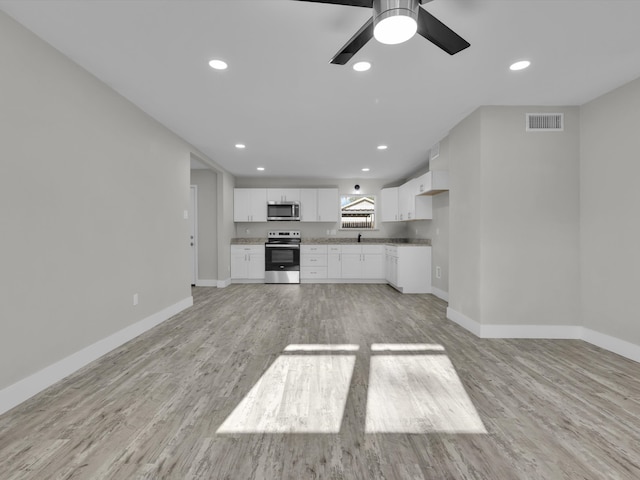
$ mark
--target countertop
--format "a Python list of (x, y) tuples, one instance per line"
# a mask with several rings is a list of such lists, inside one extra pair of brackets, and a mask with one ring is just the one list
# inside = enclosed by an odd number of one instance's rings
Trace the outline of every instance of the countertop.
[[(422, 246), (431, 246), (431, 239), (425, 239), (391, 238), (370, 238), (362, 237), (360, 244), (375, 244), (398, 245), (405, 246), (409, 245)], [(358, 243), (356, 238), (324, 237), (318, 238), (303, 238), (301, 243), (304, 245), (343, 244), (354, 244)], [(265, 243), (266, 239), (262, 237), (256, 238), (233, 238), (230, 245), (260, 245)]]

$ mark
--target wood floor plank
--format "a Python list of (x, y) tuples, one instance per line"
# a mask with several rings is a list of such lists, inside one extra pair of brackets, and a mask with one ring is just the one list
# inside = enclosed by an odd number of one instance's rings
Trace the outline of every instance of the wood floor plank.
[[(305, 284), (301, 285), (232, 285), (226, 289), (194, 288), (194, 306), (89, 365), (0, 417), (0, 478), (5, 479), (367, 479), (527, 479), (638, 479), (640, 475), (640, 364), (580, 341), (479, 339), (445, 318), (446, 303), (430, 295), (403, 295), (384, 285)], [(313, 374), (319, 384), (304, 378), (322, 365), (315, 360), (304, 361), (305, 355), (348, 355), (355, 358), (338, 433), (215, 433), (273, 365), (287, 355), (303, 358), (281, 372), (292, 389), (279, 390), (286, 403), (313, 412), (324, 403), (308, 393), (334, 394), (327, 386), (330, 370)], [(462, 402), (446, 382), (454, 376), (475, 410), (487, 433), (446, 433), (425, 425), (425, 433), (367, 431), (367, 405), (373, 373), (380, 400), (400, 394), (393, 415), (402, 417), (404, 403), (417, 412), (433, 412), (436, 399), (444, 409)], [(442, 345), (444, 352), (370, 351), (373, 344), (418, 344)], [(358, 345), (358, 351), (340, 352), (285, 351), (288, 345)], [(445, 355), (447, 368), (430, 366), (429, 355)], [(384, 400), (376, 413), (386, 422)], [(282, 401), (273, 398), (270, 404), (282, 409)], [(343, 374), (335, 374), (335, 382), (345, 382)], [(442, 417), (456, 413), (443, 410)]]

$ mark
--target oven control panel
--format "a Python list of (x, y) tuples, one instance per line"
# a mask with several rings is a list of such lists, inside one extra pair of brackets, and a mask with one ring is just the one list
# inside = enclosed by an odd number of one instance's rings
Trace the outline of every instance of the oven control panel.
[(268, 238), (300, 238), (300, 231), (269, 231), (268, 234)]

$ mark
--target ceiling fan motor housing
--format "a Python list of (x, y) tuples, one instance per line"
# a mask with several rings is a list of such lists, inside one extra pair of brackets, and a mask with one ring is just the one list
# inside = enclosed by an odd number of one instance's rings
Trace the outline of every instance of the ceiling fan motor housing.
[(417, 25), (419, 6), (419, 0), (373, 0), (373, 7), (374, 29), (384, 20), (394, 17), (407, 17), (413, 20)]

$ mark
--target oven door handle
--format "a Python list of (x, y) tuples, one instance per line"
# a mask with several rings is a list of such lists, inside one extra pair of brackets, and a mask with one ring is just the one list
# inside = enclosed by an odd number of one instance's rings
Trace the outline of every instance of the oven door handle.
[(268, 248), (284, 248), (295, 249), (299, 249), (300, 247), (299, 245), (289, 244), (265, 244), (265, 247)]

